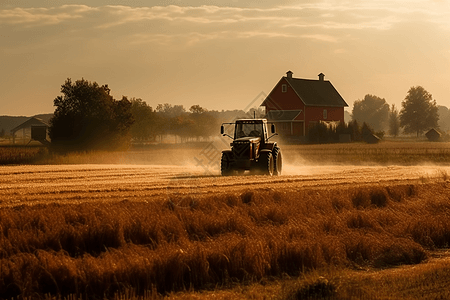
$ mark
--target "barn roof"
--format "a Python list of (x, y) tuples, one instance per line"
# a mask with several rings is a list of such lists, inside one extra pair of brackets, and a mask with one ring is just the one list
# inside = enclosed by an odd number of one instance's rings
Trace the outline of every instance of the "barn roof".
[[(325, 74), (321, 73), (319, 75), (319, 80), (303, 79), (291, 77), (293, 73), (289, 71), (286, 76), (281, 78), (279, 83), (275, 87), (279, 86), (280, 82), (286, 81), (294, 91), (301, 101), (307, 106), (316, 106), (339, 107), (346, 107), (348, 105), (339, 93), (329, 81), (324, 79)], [(267, 98), (263, 101), (262, 106), (266, 105), (266, 101), (272, 102), (277, 100), (271, 98), (272, 91)]]
[(316, 80), (293, 78), (287, 78), (286, 76), (286, 80), (306, 106), (325, 106), (344, 107), (348, 105), (331, 83), (330, 81), (324, 80)]
[(36, 117), (32, 117), (23, 123), (12, 129), (11, 132), (14, 133), (19, 130), (25, 128), (29, 128), (32, 126), (44, 126), (48, 127), (48, 124), (41, 119)]

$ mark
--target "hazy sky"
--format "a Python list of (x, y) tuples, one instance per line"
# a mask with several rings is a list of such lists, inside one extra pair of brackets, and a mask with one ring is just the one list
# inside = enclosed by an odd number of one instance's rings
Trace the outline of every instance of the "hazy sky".
[(319, 73), (323, 72), (351, 107), (354, 101), (362, 98), (367, 94), (374, 94), (399, 107), (410, 87), (420, 85), (430, 92), (440, 105), (450, 106), (450, 1), (444, 0), (373, 1), (357, 0), (340, 1), (270, 0), (251, 1), (237, 0), (219, 1), (145, 0), (135, 1), (0, 0), (0, 115), (30, 115), (53, 112), (53, 99), (60, 94), (60, 88), (66, 79), (83, 79), (109, 85), (116, 100), (124, 96), (141, 98), (154, 108), (160, 103), (182, 104), (187, 108), (194, 104), (213, 110), (243, 109), (254, 100), (258, 104), (288, 70), (294, 71), (294, 77), (316, 79)]

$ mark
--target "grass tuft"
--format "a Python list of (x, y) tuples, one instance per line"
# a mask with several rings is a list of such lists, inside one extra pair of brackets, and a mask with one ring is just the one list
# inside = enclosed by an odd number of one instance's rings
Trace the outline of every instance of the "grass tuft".
[(243, 193), (240, 196), (242, 203), (247, 204), (254, 202), (255, 198), (255, 193), (252, 191), (247, 191)]
[(302, 282), (296, 282), (286, 289), (283, 299), (288, 300), (313, 299), (338, 299), (337, 285), (329, 280), (322, 276), (313, 276), (307, 279)]
[(352, 198), (352, 202), (354, 207), (360, 209), (368, 208), (371, 204), (371, 201), (370, 196), (366, 190), (359, 190), (357, 191), (356, 191)]
[(379, 188), (381, 189), (375, 189), (370, 191), (370, 200), (371, 204), (379, 208), (384, 207), (386, 207), (388, 204), (388, 197), (387, 193), (385, 189)]
[(408, 239), (399, 238), (394, 243), (387, 245), (383, 245), (380, 252), (379, 256), (374, 260), (374, 266), (379, 267), (385, 267), (403, 265), (417, 264), (425, 260), (428, 256), (425, 250), (418, 244)]

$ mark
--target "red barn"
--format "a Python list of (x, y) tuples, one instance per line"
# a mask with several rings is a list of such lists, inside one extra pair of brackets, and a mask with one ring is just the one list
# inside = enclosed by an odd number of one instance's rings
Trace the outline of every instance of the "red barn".
[(348, 106), (345, 101), (330, 82), (324, 79), (325, 75), (321, 73), (318, 80), (292, 78), (293, 72), (288, 71), (287, 76), (282, 77), (261, 105), (265, 107), (268, 121), (276, 123), (278, 132), (283, 136), (288, 137), (304, 137), (307, 133), (309, 127), (321, 121), (331, 124), (337, 124), (344, 121), (344, 107)]

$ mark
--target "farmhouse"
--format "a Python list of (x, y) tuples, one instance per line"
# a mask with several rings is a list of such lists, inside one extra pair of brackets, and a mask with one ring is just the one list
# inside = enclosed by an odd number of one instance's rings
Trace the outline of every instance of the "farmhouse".
[(348, 106), (345, 101), (330, 82), (324, 79), (325, 75), (320, 72), (318, 80), (293, 78), (293, 72), (289, 71), (278, 82), (260, 106), (265, 106), (268, 121), (273, 122), (277, 125), (277, 130), (281, 136), (292, 138), (301, 138), (306, 136), (310, 127), (319, 122), (324, 122), (330, 125), (336, 125), (340, 122), (344, 122), (344, 107)]

